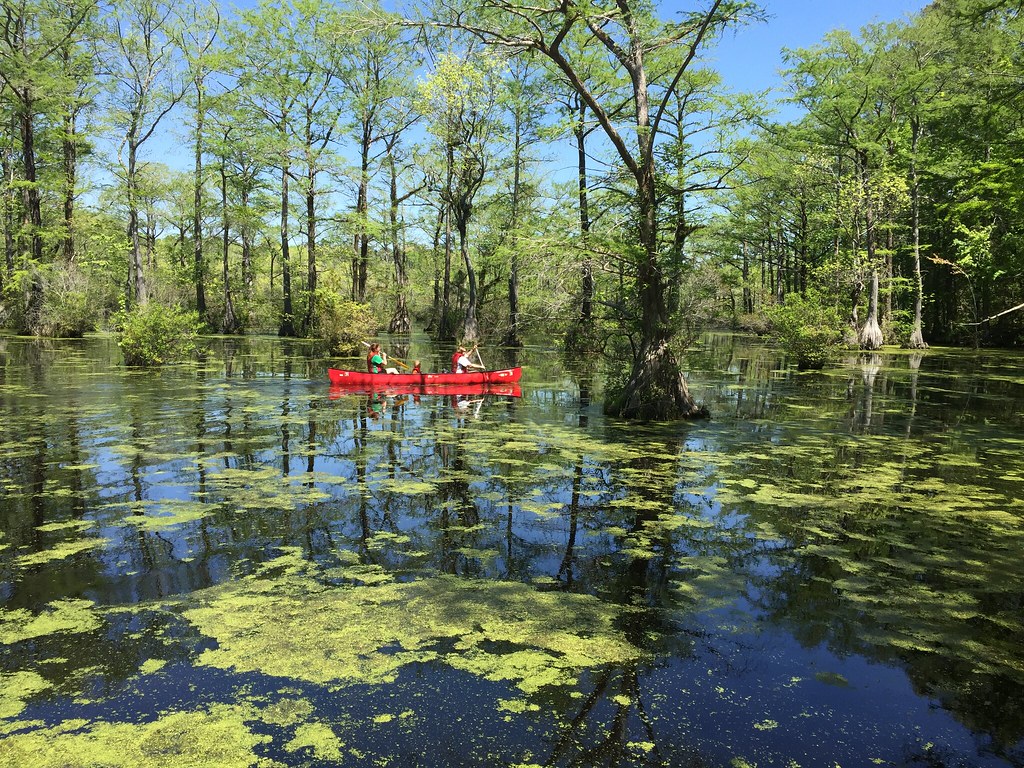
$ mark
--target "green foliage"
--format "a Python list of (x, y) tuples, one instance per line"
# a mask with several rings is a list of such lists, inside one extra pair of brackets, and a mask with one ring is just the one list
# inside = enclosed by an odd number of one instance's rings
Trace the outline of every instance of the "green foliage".
[(170, 361), (179, 360), (193, 353), (197, 349), (196, 340), (200, 323), (198, 316), (194, 311), (185, 311), (177, 307), (171, 307), (152, 302), (145, 306), (128, 311), (121, 310), (113, 318), (114, 325), (118, 332), (118, 342), (126, 364), (132, 366), (157, 366)]
[(910, 310), (895, 309), (889, 321), (883, 329), (887, 343), (894, 343), (905, 347), (909, 345), (910, 338), (913, 331), (913, 314)]
[(102, 305), (97, 299), (102, 293), (102, 286), (91, 286), (88, 276), (73, 265), (53, 268), (46, 273), (43, 300), (35, 332), (41, 336), (81, 338), (88, 331), (95, 330), (100, 320)]
[(315, 293), (311, 332), (312, 336), (322, 338), (327, 342), (329, 352), (333, 354), (350, 353), (359, 350), (361, 340), (376, 335), (378, 328), (377, 321), (369, 304), (362, 304), (342, 298), (336, 291), (328, 289), (318, 289)]
[(734, 330), (753, 334), (759, 336), (766, 336), (770, 334), (772, 330), (771, 323), (765, 315), (756, 313), (744, 313), (737, 316), (734, 322)]
[(786, 351), (796, 357), (799, 369), (820, 368), (840, 348), (843, 335), (843, 324), (834, 308), (823, 304), (817, 297), (791, 294), (786, 297), (785, 303), (768, 309), (767, 315), (772, 325), (772, 335)]

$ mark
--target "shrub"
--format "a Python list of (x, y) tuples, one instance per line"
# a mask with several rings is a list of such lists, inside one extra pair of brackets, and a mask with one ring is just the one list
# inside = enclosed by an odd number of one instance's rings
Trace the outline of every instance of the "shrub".
[(819, 298), (812, 296), (802, 296), (798, 294), (788, 294), (784, 304), (769, 308), (767, 315), (772, 324), (772, 335), (787, 352), (795, 356), (800, 369), (821, 368), (829, 357), (833, 356), (842, 345), (843, 333), (843, 324), (834, 308), (822, 304)]
[(79, 338), (97, 327), (102, 313), (103, 295), (102, 287), (96, 284), (90, 285), (89, 277), (74, 265), (66, 265), (62, 268), (50, 268), (45, 274), (45, 287), (35, 333), (42, 336)]
[(334, 290), (318, 289), (315, 295), (310, 335), (324, 339), (327, 345), (329, 354), (344, 354), (358, 351), (362, 340), (377, 335), (378, 324), (369, 304), (362, 304), (341, 298)]
[(197, 313), (152, 302), (129, 312), (122, 310), (113, 317), (114, 325), (118, 332), (118, 342), (126, 364), (132, 366), (155, 366), (191, 355), (196, 349), (196, 339), (200, 322)]
[(771, 324), (768, 318), (763, 314), (754, 313), (750, 314), (744, 313), (737, 316), (734, 322), (734, 330), (749, 333), (759, 336), (766, 336), (771, 334)]

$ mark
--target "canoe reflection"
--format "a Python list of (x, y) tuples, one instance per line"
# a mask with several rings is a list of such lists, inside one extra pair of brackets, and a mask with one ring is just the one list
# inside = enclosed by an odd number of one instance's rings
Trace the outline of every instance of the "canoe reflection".
[(494, 384), (482, 384), (452, 385), (401, 385), (389, 387), (355, 387), (335, 385), (330, 386), (329, 399), (337, 399), (344, 395), (363, 394), (395, 396), (408, 395), (416, 399), (421, 396), (470, 397), (493, 396), (521, 397), (521, 388), (519, 383)]

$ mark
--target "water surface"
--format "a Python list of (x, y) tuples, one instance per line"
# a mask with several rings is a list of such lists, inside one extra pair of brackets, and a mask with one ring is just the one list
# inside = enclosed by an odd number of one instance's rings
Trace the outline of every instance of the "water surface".
[[(710, 335), (689, 359), (691, 389), (712, 409), (712, 421), (641, 427), (601, 415), (599, 378), (573, 371), (540, 347), (524, 350), (522, 398), (355, 395), (328, 387), (326, 365), (309, 346), (272, 339), (214, 340), (202, 361), (153, 371), (126, 370), (109, 338), (61, 342), (0, 338), (0, 765), (244, 766), (249, 765), (440, 766), (1024, 766), (1024, 557), (1024, 358), (1019, 353), (948, 350), (852, 355), (819, 373), (799, 373), (778, 353), (750, 339)], [(445, 355), (419, 340), (406, 352), (436, 369)]]

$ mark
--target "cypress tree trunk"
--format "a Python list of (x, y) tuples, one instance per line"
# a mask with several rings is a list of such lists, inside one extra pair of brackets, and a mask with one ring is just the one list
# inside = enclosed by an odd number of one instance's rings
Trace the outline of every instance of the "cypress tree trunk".
[[(621, 393), (607, 401), (605, 408), (608, 413), (630, 419), (647, 420), (704, 417), (708, 415), (706, 407), (696, 405), (668, 342), (671, 337), (665, 302), (665, 289), (659, 269), (656, 206), (657, 194), (653, 164), (653, 148), (649, 131), (640, 130), (641, 164), (637, 177), (638, 185), (639, 235), (645, 253), (637, 265), (637, 278), (641, 311), (641, 342), (635, 354), (630, 374)], [(638, 114), (646, 118), (646, 87), (642, 99), (638, 97)], [(640, 119), (641, 128), (647, 125), (646, 119)]]
[(129, 305), (144, 306), (148, 302), (148, 298), (139, 232), (139, 220), (137, 184), (137, 158), (138, 146), (133, 136), (128, 142), (128, 164), (127, 183), (128, 213), (129, 219), (127, 232), (131, 249), (129, 269)]
[(865, 241), (868, 265), (871, 270), (871, 285), (868, 316), (858, 334), (858, 343), (862, 349), (873, 350), (881, 348), (884, 340), (878, 321), (879, 278), (876, 252), (874, 211), (871, 199), (871, 189), (867, 150), (857, 150), (858, 168), (861, 176), (865, 202), (864, 212), (865, 222)]
[(910, 174), (911, 182), (911, 199), (912, 235), (914, 266), (914, 285), (915, 291), (913, 329), (907, 346), (912, 349), (924, 349), (928, 347), (923, 337), (922, 317), (923, 299), (923, 280), (921, 267), (920, 244), (920, 189), (916, 161), (916, 154), (921, 131), (920, 121), (915, 118), (911, 121), (912, 131), (911, 160)]
[(205, 289), (205, 265), (203, 253), (202, 190), (203, 182), (203, 162), (202, 164), (204, 111), (203, 100), (204, 90), (201, 83), (197, 83), (196, 134), (194, 153), (193, 226), (193, 277), (196, 296), (196, 309), (201, 319), (206, 320), (207, 309)]
[(392, 143), (388, 146), (389, 192), (389, 222), (397, 297), (395, 311), (389, 324), (389, 333), (409, 334), (411, 327), (411, 321), (407, 305), (406, 293), (409, 281), (406, 266), (406, 254), (400, 238), (398, 219), (399, 205), (397, 182), (397, 173)]
[(229, 255), (230, 235), (230, 224), (228, 212), (227, 177), (225, 165), (221, 162), (220, 171), (221, 176), (222, 232), (222, 278), (224, 286), (224, 313), (221, 326), (224, 333), (232, 334), (240, 331), (239, 324), (234, 310), (230, 285)]
[(287, 162), (282, 166), (282, 184), (280, 222), (280, 229), (283, 305), (283, 309), (279, 331), (279, 336), (286, 337), (295, 337), (294, 314), (291, 285), (289, 241), (288, 188), (289, 168)]
[[(578, 189), (581, 242), (584, 249), (589, 248), (590, 221), (589, 217), (588, 196), (587, 162), (585, 145), (586, 131), (585, 125), (586, 103), (580, 99), (579, 108), (579, 120), (575, 127), (575, 132), (578, 154)], [(582, 296), (579, 322), (589, 330), (593, 320), (593, 302), (595, 287), (593, 276), (593, 264), (588, 250), (586, 251), (582, 268)]]

